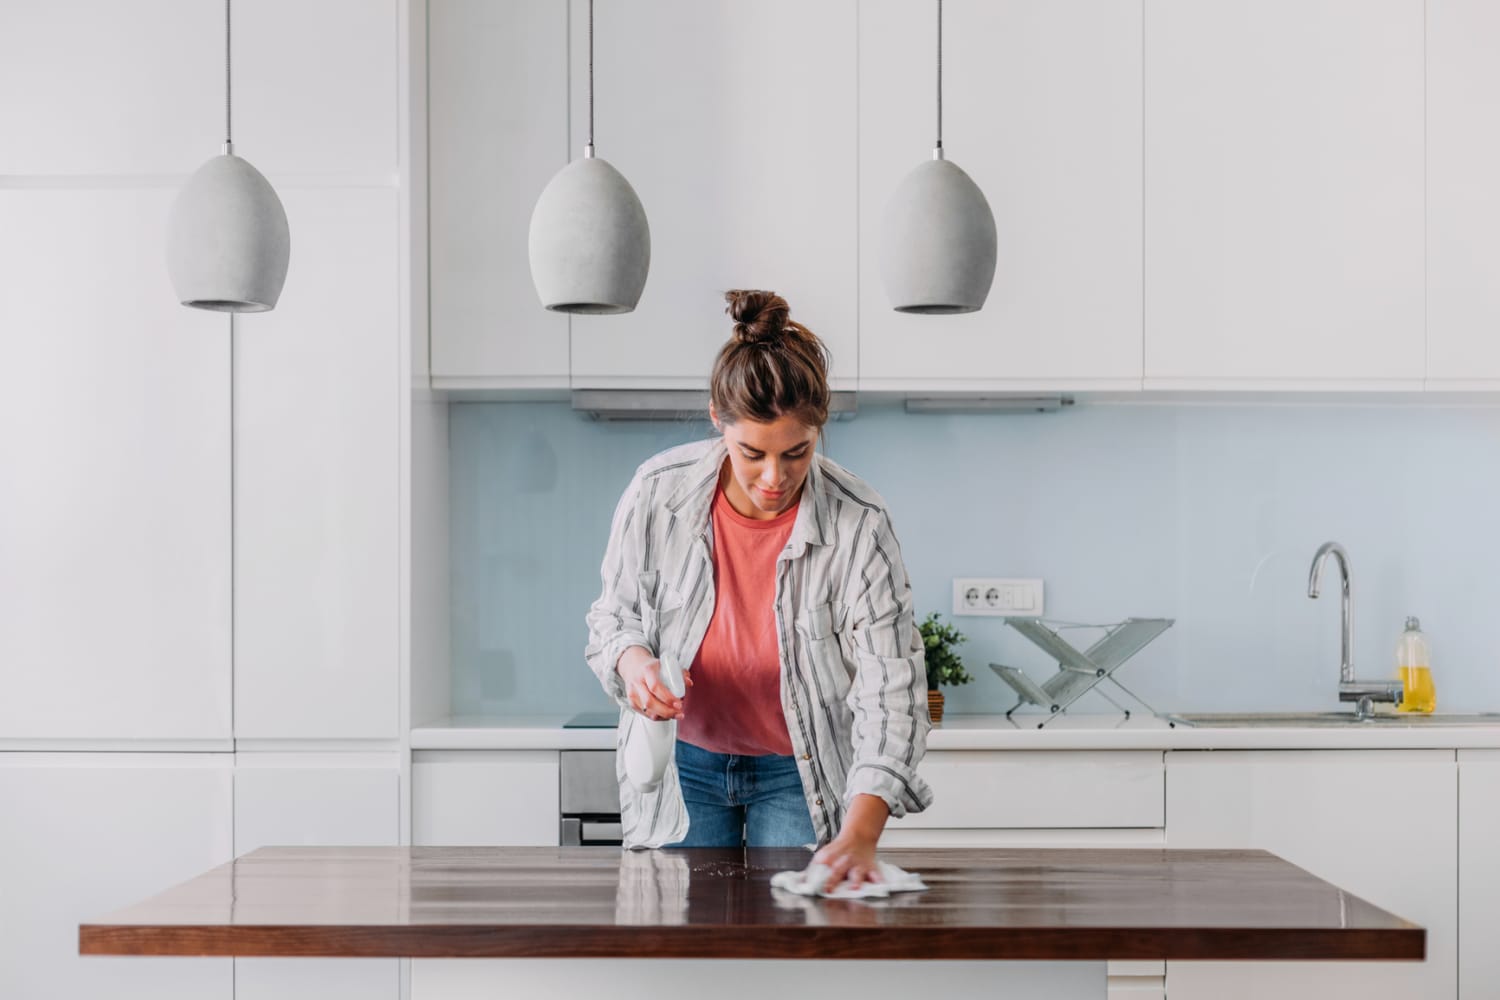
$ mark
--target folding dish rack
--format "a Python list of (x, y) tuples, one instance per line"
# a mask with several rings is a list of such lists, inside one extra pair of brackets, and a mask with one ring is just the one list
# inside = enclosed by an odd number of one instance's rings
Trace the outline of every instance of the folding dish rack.
[[(1018, 701), (1005, 714), (1008, 719), (1025, 703), (1047, 708), (1048, 714), (1036, 726), (1040, 729), (1089, 691), (1094, 690), (1130, 718), (1130, 710), (1109, 696), (1100, 685), (1106, 680), (1154, 715), (1155, 710), (1113, 676), (1116, 670), (1174, 623), (1172, 618), (1130, 618), (1113, 624), (1093, 625), (1036, 618), (1012, 618), (1005, 622), (1058, 662), (1058, 671), (1039, 685), (1019, 668), (993, 663), (989, 666), (1018, 694)], [(1104, 635), (1082, 652), (1058, 633), (1073, 629), (1103, 630)]]

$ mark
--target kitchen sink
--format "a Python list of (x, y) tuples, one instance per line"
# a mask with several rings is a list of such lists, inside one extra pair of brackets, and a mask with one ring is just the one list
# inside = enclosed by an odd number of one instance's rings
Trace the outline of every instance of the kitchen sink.
[(1196, 728), (1246, 728), (1353, 727), (1366, 726), (1388, 728), (1410, 727), (1415, 728), (1464, 726), (1500, 726), (1500, 712), (1470, 714), (1396, 715), (1379, 715), (1366, 719), (1358, 719), (1352, 711), (1337, 712), (1194, 713), (1167, 714), (1163, 717), (1172, 724)]

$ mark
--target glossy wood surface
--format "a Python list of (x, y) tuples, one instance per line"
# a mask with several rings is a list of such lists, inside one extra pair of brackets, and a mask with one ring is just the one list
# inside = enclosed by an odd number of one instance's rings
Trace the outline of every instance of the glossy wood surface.
[(923, 876), (930, 890), (874, 901), (815, 900), (770, 889), (774, 872), (805, 867), (810, 855), (795, 849), (621, 851), (616, 848), (263, 848), (79, 930), (83, 954), (256, 956), (839, 958), (1071, 960), (1140, 959), (1422, 959), (1426, 931), (1265, 852), (1133, 849), (1101, 850), (892, 849), (881, 857)]

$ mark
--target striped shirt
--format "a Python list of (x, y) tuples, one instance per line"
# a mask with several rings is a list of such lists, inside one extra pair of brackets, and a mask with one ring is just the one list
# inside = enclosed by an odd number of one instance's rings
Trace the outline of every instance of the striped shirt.
[[(931, 805), (932, 791), (916, 773), (929, 732), (923, 640), (915, 624), (908, 576), (882, 498), (861, 480), (819, 453), (810, 467), (789, 541), (776, 562), (775, 615), (780, 658), (782, 707), (819, 844), (835, 837), (854, 795), (871, 794), (883, 799), (895, 818)], [(601, 571), (603, 589), (586, 616), (590, 634), (585, 656), (604, 688), (622, 708), (616, 746), (622, 749), (631, 727), (646, 721), (630, 705), (615, 663), (628, 647), (638, 645), (690, 665), (705, 635), (714, 606), (710, 509), (727, 451), (721, 437), (665, 450), (638, 468), (617, 507)], [(656, 792), (641, 794), (624, 777), (624, 753), (617, 753), (625, 847), (657, 847), (683, 839), (689, 822), (674, 762)]]

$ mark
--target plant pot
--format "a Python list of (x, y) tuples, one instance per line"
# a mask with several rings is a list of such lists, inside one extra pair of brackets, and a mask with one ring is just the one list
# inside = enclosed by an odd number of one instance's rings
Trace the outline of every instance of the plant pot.
[(928, 694), (928, 703), (930, 719), (935, 724), (940, 724), (944, 706), (944, 695), (939, 689), (929, 689)]

